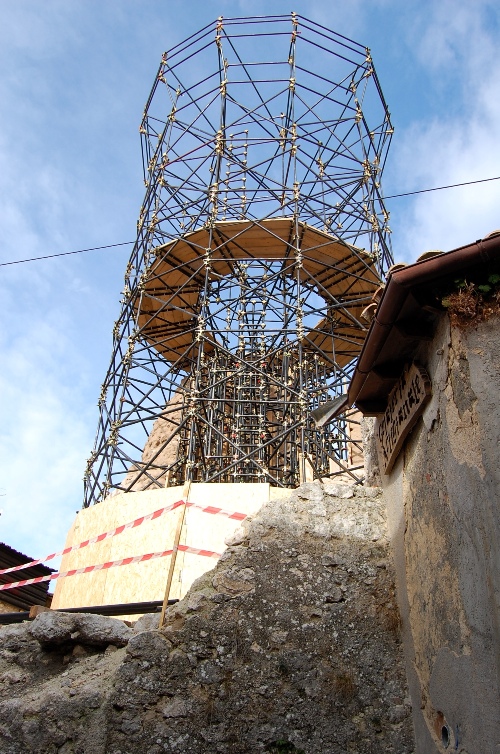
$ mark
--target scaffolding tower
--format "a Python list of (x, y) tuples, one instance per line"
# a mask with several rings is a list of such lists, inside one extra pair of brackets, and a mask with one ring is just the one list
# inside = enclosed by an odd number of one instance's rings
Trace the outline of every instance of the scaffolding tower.
[(126, 268), (120, 315), (114, 326), (111, 362), (99, 398), (100, 415), (94, 449), (86, 467), (84, 508), (117, 491), (133, 491), (194, 482), (268, 482), (274, 486), (294, 487), (307, 478), (335, 477), (361, 481), (360, 438), (355, 415), (318, 424), (310, 413), (344, 392), (368, 328), (361, 316), (392, 262), (388, 221), (380, 179), (393, 131), (389, 114), (368, 49), (294, 13), (289, 16), (219, 19), (164, 54), (140, 124), (146, 192), (137, 227), (137, 240)]

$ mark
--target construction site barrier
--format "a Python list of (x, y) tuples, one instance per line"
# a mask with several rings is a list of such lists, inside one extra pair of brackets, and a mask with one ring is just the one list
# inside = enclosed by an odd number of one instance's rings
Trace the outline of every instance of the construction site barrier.
[[(138, 518), (126, 524), (117, 527), (109, 531), (88, 539), (42, 558), (23, 564), (0, 570), (0, 576), (5, 574), (35, 566), (49, 561), (55, 558), (100, 542), (120, 534), (127, 530), (137, 527), (148, 521), (154, 520), (165, 514), (183, 506), (187, 508), (194, 508), (206, 513), (214, 515), (223, 515), (230, 519), (242, 521), (247, 518), (247, 514), (212, 506), (204, 506), (181, 500), (159, 509), (154, 512)], [(32, 583), (39, 583), (35, 580), (16, 583), (17, 586)], [(141, 557), (149, 559), (154, 555), (158, 557), (162, 556), (156, 553)], [(51, 576), (56, 579), (60, 574)], [(37, 581), (49, 579), (44, 577)], [(202, 554), (201, 550), (195, 554)], [(7, 586), (0, 586), (1, 590)], [(170, 551), (162, 554), (170, 554)], [(14, 587), (10, 583), (9, 588)]]
[[(172, 555), (174, 548), (169, 550), (124, 558), (117, 560), (95, 565), (88, 566), (70, 570), (65, 572), (59, 572), (47, 575), (0, 585), (0, 591), (26, 586), (37, 583), (98, 571), (120, 566), (133, 564)], [(179, 551), (217, 559), (221, 556), (221, 553), (179, 544), (175, 549)]]

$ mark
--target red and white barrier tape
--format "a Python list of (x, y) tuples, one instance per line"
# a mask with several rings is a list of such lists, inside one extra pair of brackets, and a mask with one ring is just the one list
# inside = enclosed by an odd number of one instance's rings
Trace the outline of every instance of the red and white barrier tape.
[[(24, 580), (0, 585), (0, 590), (7, 590), (47, 581), (51, 581), (56, 579), (108, 569), (114, 567), (132, 564), (164, 557), (173, 554), (173, 549), (167, 551), (151, 553), (140, 556), (129, 557), (96, 565), (88, 566), (70, 570)], [(178, 550), (184, 552), (217, 559), (222, 555), (213, 551), (198, 548), (194, 548), (186, 545), (178, 545)]]
[(229, 511), (222, 508), (215, 507), (211, 506), (202, 506), (191, 502), (187, 502), (186, 505), (188, 507), (193, 507), (202, 511), (206, 513), (218, 515), (223, 515), (230, 519), (239, 520), (241, 521), (247, 518), (248, 514), (243, 513), (235, 511)]
[(161, 508), (154, 512), (138, 518), (126, 524), (74, 545), (40, 559), (12, 567), (0, 570), (0, 575), (28, 568), (43, 563), (47, 562), (57, 557), (62, 556), (74, 551), (105, 540), (106, 539), (120, 534), (124, 531), (137, 527), (148, 521), (155, 520), (164, 514), (173, 510), (183, 505), (201, 510), (203, 512), (216, 515), (223, 515), (230, 519), (239, 520), (241, 521), (247, 518), (247, 514), (211, 506), (202, 506), (195, 503), (180, 500), (168, 506)]

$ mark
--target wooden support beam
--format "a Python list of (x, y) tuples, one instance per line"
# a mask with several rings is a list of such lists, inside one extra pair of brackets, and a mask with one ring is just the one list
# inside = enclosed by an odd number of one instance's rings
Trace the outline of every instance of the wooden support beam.
[[(184, 504), (181, 509), (174, 538), (173, 550), (171, 555), (166, 587), (159, 623), (160, 628), (163, 626), (165, 617), (165, 612), (168, 605), (171, 586), (176, 563), (179, 543), (185, 518), (186, 505)], [(182, 499), (185, 504), (188, 500), (191, 484), (190, 480), (183, 485)]]

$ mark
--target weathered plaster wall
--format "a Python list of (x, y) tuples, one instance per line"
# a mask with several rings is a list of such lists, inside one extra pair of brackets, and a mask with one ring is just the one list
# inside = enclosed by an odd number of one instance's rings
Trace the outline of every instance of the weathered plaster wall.
[(413, 704), (418, 754), (450, 750), (472, 754), (493, 754), (500, 751), (500, 515), (499, 508), (500, 478), (499, 450), (500, 442), (500, 366), (499, 319), (493, 319), (466, 330), (451, 329), (445, 316), (433, 340), (417, 357), (428, 370), (433, 384), (433, 396), (389, 476), (383, 475), (384, 492), (388, 503), (389, 526), (394, 549), (400, 607), (402, 613), (409, 682)]

